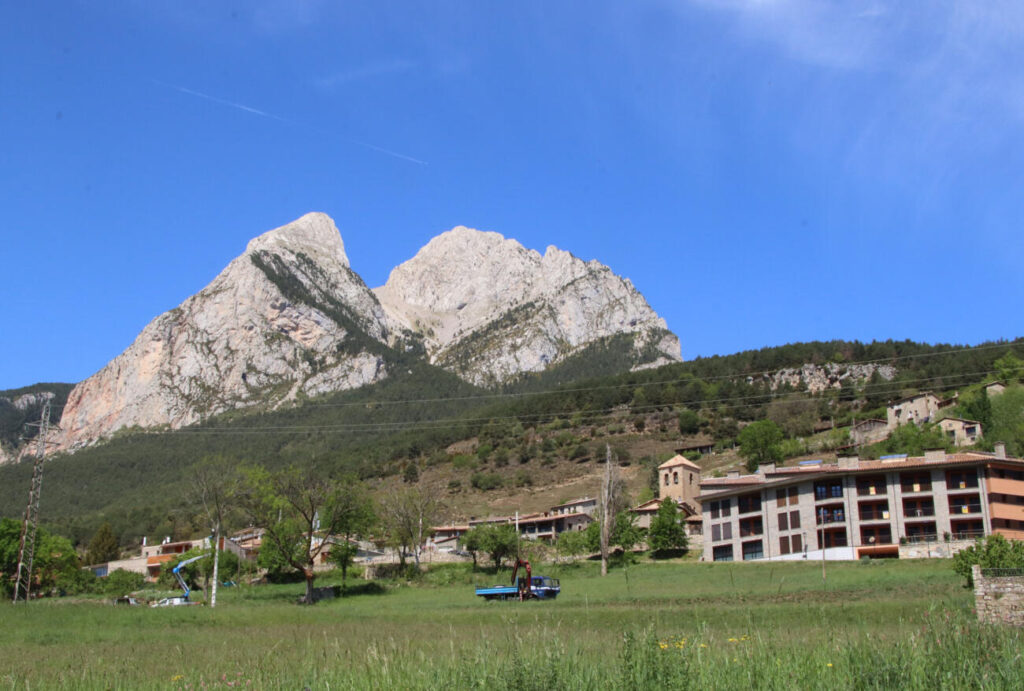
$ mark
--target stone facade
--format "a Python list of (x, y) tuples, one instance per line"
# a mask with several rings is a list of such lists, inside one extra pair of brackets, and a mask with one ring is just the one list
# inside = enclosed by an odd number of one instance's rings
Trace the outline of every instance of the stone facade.
[(1018, 569), (998, 570), (994, 571), (1016, 572), (1016, 575), (983, 575), (983, 571), (977, 564), (971, 568), (974, 583), (975, 605), (979, 621), (985, 623), (1001, 623), (1024, 627), (1024, 571)]
[(902, 544), (899, 547), (899, 558), (903, 559), (910, 558), (950, 558), (960, 551), (977, 543), (975, 539), (938, 541)]

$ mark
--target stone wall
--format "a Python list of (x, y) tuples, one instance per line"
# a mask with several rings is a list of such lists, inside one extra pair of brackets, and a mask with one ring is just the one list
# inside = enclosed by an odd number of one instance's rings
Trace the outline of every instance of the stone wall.
[(899, 545), (899, 559), (932, 558), (948, 558), (960, 551), (975, 544), (975, 539), (963, 540), (935, 541), (903, 544)]
[(979, 621), (990, 623), (1003, 623), (1018, 626), (1024, 626), (1024, 571), (1017, 569), (1001, 569), (985, 570), (990, 575), (982, 575), (983, 570), (975, 564), (972, 568), (972, 575), (974, 583), (975, 605)]

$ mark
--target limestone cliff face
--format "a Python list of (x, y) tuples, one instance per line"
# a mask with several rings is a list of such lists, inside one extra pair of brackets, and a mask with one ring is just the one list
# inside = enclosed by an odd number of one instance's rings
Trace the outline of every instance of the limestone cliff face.
[(261, 235), (250, 242), (244, 254), (232, 261), (206, 288), (148, 324), (130, 347), (96, 374), (78, 385), (70, 394), (62, 419), (61, 448), (72, 448), (128, 427), (181, 427), (226, 410), (256, 404), (275, 405), (303, 394), (311, 395), (361, 386), (386, 377), (386, 365), (378, 346), (389, 337), (382, 308), (360, 278), (351, 270), (338, 229), (324, 214), (309, 214), (294, 222)]
[(426, 354), (432, 362), (478, 384), (493, 384), (555, 364), (606, 337), (627, 335), (628, 352), (618, 360), (626, 367), (650, 366), (679, 359), (679, 342), (631, 284), (597, 262), (585, 262), (552, 247), (543, 256), (501, 236), (459, 227), (434, 239), (412, 259), (394, 270), (387, 284), (374, 293), (350, 267), (339, 232), (331, 219), (322, 214), (310, 214), (258, 237), (203, 290), (150, 322), (124, 352), (70, 393), (61, 422), (60, 449), (72, 450), (125, 428), (183, 427), (227, 410), (253, 406), (273, 407), (299, 398), (360, 387), (383, 379), (399, 360)]
[(385, 285), (374, 290), (395, 328), (404, 328), (422, 335), (431, 361), (478, 385), (502, 383), (522, 373), (540, 371), (563, 360), (601, 338), (621, 334), (633, 335), (633, 367), (654, 366), (681, 359), (679, 342), (631, 283), (597, 261), (585, 262), (552, 246), (542, 255), (496, 233), (478, 231), (459, 226), (431, 240), (415, 257), (394, 269)]

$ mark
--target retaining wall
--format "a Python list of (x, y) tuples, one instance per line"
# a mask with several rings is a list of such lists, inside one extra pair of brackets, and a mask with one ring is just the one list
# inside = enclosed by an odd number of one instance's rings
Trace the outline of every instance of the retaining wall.
[(1024, 626), (1024, 569), (982, 569), (975, 564), (972, 568), (972, 575), (974, 583), (975, 605), (979, 621), (990, 623), (1003, 623), (1018, 626)]

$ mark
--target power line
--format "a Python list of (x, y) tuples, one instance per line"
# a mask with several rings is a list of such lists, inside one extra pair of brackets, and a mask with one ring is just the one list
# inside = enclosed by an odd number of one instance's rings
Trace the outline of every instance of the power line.
[[(707, 382), (765, 377), (787, 370), (799, 370), (800, 366), (776, 368), (769, 370), (710, 376), (689, 379), (678, 377), (672, 379), (581, 387), (544, 389), (520, 392), (496, 392), (459, 396), (395, 399), (384, 399), (341, 402), (303, 403), (302, 407), (314, 408), (323, 407), (380, 407), (394, 405), (449, 402), (530, 397), (550, 394), (577, 393), (604, 390), (696, 382)], [(819, 367), (831, 364), (840, 367), (889, 363), (906, 360), (941, 356), (966, 352), (974, 352), (991, 349), (1013, 347), (1021, 344), (1014, 342), (974, 346), (929, 353), (923, 353), (840, 363), (825, 363)], [(699, 358), (705, 361), (718, 357), (727, 358), (734, 355)], [(698, 360), (676, 363), (680, 365), (692, 364)], [(66, 404), (52, 406), (56, 408), (65, 408)]]
[[(585, 419), (607, 416), (620, 411), (624, 405), (633, 413), (652, 412), (676, 405), (685, 405), (685, 401), (675, 400), (640, 406), (624, 404), (609, 408), (597, 409), (574, 408), (527, 414), (468, 418), (462, 417), (438, 418), (420, 421), (371, 422), (361, 423), (342, 423), (326, 425), (294, 425), (247, 427), (197, 427), (181, 428), (175, 432), (186, 434), (249, 434), (291, 432), (383, 432), (419, 429), (443, 429), (459, 424), (498, 422), (538, 422), (558, 416), (581, 416)], [(700, 406), (729, 404), (729, 408), (740, 409), (760, 407), (774, 401), (818, 401), (832, 397), (839, 390), (829, 389), (825, 396), (800, 392), (788, 392), (781, 394), (765, 394), (702, 400)], [(993, 370), (889, 382), (877, 385), (875, 392), (879, 394), (889, 394), (901, 391), (906, 385), (993, 374)]]

